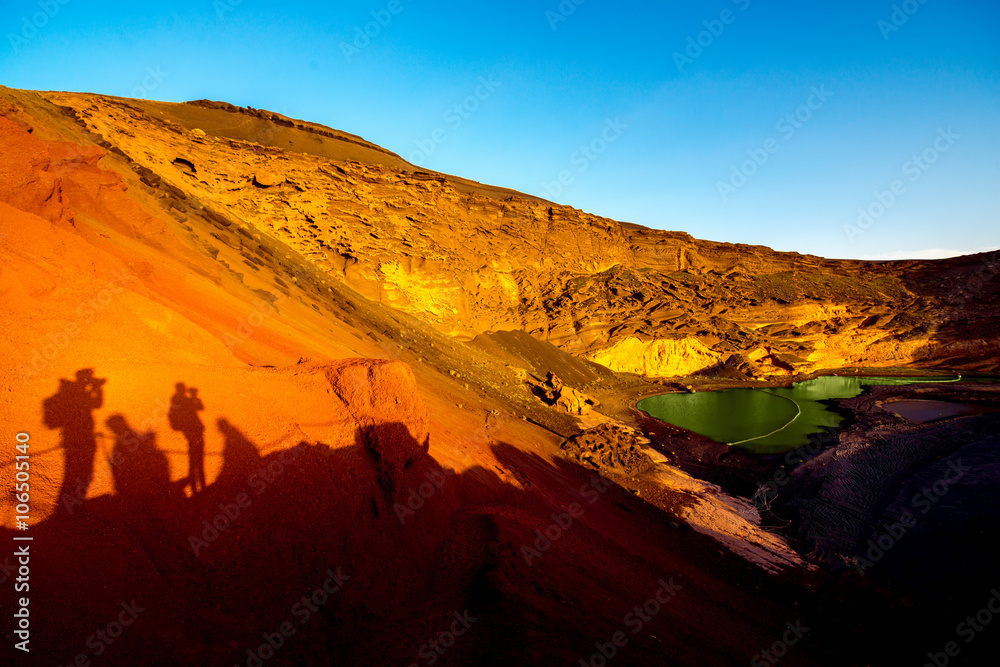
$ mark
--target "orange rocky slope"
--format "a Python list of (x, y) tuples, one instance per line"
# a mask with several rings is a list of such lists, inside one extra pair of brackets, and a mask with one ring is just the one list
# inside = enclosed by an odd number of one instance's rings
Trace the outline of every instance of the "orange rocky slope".
[[(99, 101), (139, 143), (120, 148), (85, 127), (75, 113), (37, 94), (4, 89), (0, 91), (0, 346), (0, 427), (10, 445), (0, 459), (0, 487), (11, 489), (15, 478), (13, 435), (24, 431), (30, 438), (33, 658), (59, 664), (100, 657), (103, 664), (245, 664), (267, 633), (296, 617), (296, 601), (322, 586), (331, 570), (348, 576), (342, 590), (272, 664), (387, 664), (418, 662), (453, 614), (468, 611), (480, 621), (441, 659), (442, 664), (573, 663), (623, 627), (623, 617), (673, 577), (685, 592), (630, 643), (619, 664), (651, 664), (667, 651), (681, 662), (723, 664), (744, 660), (781, 633), (791, 602), (759, 599), (747, 580), (776, 594), (787, 585), (767, 572), (811, 577), (784, 541), (760, 529), (751, 506), (666, 466), (639, 481), (610, 469), (601, 477), (560, 457), (558, 443), (581, 428), (577, 419), (543, 404), (520, 377), (552, 371), (624, 387), (630, 380), (541, 343), (502, 336), (467, 345), (414, 316), (388, 306), (403, 303), (366, 277), (368, 261), (346, 262), (338, 275), (318, 253), (308, 222), (295, 227), (274, 210), (253, 221), (242, 217), (272, 188), (293, 193), (288, 173), (274, 185), (274, 149), (233, 139), (222, 142), (153, 120), (120, 101)], [(197, 390), (203, 404), (205, 488), (192, 493), (187, 474), (194, 450), (168, 414), (176, 382)], [(139, 128), (149, 126), (188, 143), (186, 156), (169, 156), (161, 174), (125, 155), (152, 160), (159, 145)], [(120, 639), (106, 645), (89, 639), (133, 602), (144, 612)], [(215, 202), (197, 174), (209, 169), (194, 147), (206, 148), (234, 191)], [(16, 499), (4, 493), (0, 544), (16, 535)], [(351, 171), (362, 197), (366, 165), (325, 161), (322, 169)], [(555, 523), (565, 527), (551, 545), (537, 541)], [(10, 624), (3, 624), (4, 652), (15, 644)], [(90, 376), (104, 381), (99, 388), (80, 389)], [(310, 155), (287, 154), (288, 162), (316, 160)], [(360, 220), (350, 226), (378, 241)], [(720, 631), (753, 619), (741, 632)], [(432, 179), (427, 188), (454, 187)]]
[(64, 93), (45, 94), (114, 151), (169, 201), (178, 220), (203, 207), (217, 217), (219, 241), (238, 248), (252, 265), (256, 248), (240, 239), (240, 228), (268, 235), (300, 253), (322, 271), (369, 298), (415, 316), (459, 340), (497, 330), (521, 330), (616, 370), (655, 376), (687, 375), (731, 360), (753, 374), (765, 375), (845, 367), (914, 365), (996, 370), (998, 337), (995, 260), (979, 256), (944, 262), (871, 263), (829, 260), (749, 246), (699, 241), (684, 233), (655, 231), (603, 218), (516, 193), (422, 170), (359, 138), (265, 112), (206, 102), (179, 105)]
[[(495, 661), (571, 664), (618, 631), (629, 610), (654, 595), (661, 579), (675, 576), (685, 592), (630, 642), (617, 664), (654, 664), (666, 652), (683, 665), (741, 663), (779, 637), (795, 610), (787, 587), (812, 577), (783, 540), (759, 528), (754, 508), (665, 464), (637, 480), (610, 468), (603, 479), (558, 455), (560, 441), (580, 431), (578, 419), (545, 406), (521, 377), (553, 371), (566, 381), (622, 388), (638, 382), (565, 353), (586, 354), (623, 369), (622, 356), (649, 360), (644, 372), (687, 372), (743, 349), (759, 371), (821, 363), (820, 335), (883, 336), (884, 361), (961, 344), (967, 367), (982, 366), (976, 352), (994, 341), (988, 302), (976, 295), (966, 316), (979, 333), (972, 342), (937, 342), (935, 294), (919, 295), (889, 268), (774, 254), (635, 228), (458, 179), (416, 171), (360, 139), (309, 125), (215, 104), (169, 105), (76, 94), (40, 94), (0, 89), (0, 291), (3, 301), (0, 426), (5, 434), (31, 433), (32, 533), (38, 537), (36, 616), (51, 633), (38, 652), (64, 664), (87, 650), (87, 637), (125, 601), (135, 598), (151, 612), (104, 658), (110, 664), (243, 664), (248, 649), (291, 614), (296, 593), (308, 594), (339, 566), (355, 581), (281, 659), (301, 663), (336, 654), (350, 664), (409, 664), (452, 613), (467, 609), (484, 620), (443, 659), (457, 665)], [(178, 381), (197, 389), (204, 406), (206, 490), (184, 493), (190, 453), (186, 437), (169, 424), (169, 400)], [(80, 369), (106, 380), (98, 402), (64, 390)], [(584, 510), (551, 547), (535, 541), (575, 503)], [(818, 632), (800, 648), (802, 662), (837, 661)], [(228, 528), (208, 527), (243, 494), (252, 500)], [(916, 272), (972, 271), (970, 263), (896, 265)], [(9, 544), (16, 506), (5, 495), (0, 541)], [(833, 291), (867, 305), (866, 320), (832, 300)], [(10, 489), (15, 470), (10, 449), (0, 461), (0, 484)], [(497, 329), (526, 329), (536, 340), (515, 332), (476, 336)], [(791, 331), (772, 323), (795, 312)]]

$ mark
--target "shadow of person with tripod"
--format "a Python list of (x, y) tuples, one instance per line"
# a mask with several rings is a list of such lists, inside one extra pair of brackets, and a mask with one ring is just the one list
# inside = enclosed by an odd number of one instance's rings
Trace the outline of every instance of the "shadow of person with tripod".
[(188, 443), (189, 467), (188, 483), (193, 495), (205, 489), (206, 485), (204, 467), (204, 434), (205, 428), (197, 413), (204, 410), (204, 404), (198, 396), (198, 390), (192, 387), (188, 388), (183, 382), (178, 382), (175, 386), (175, 393), (171, 398), (171, 403), (168, 415), (168, 420), (172, 429), (183, 433)]
[(43, 422), (50, 429), (61, 429), (61, 446), (65, 451), (63, 478), (58, 498), (61, 506), (72, 513), (71, 507), (84, 501), (93, 478), (97, 446), (92, 412), (103, 406), (103, 388), (107, 380), (95, 377), (92, 367), (76, 371), (75, 380), (59, 379), (60, 387), (57, 393), (43, 401)]

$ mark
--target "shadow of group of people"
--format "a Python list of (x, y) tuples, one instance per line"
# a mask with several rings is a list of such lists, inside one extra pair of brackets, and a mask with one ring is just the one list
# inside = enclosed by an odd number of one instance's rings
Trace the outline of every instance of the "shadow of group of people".
[[(49, 428), (61, 430), (61, 446), (64, 451), (63, 478), (58, 498), (60, 507), (67, 508), (83, 502), (94, 479), (98, 436), (96, 432), (93, 412), (103, 406), (106, 379), (97, 377), (91, 368), (77, 370), (74, 380), (60, 379), (59, 391), (43, 401), (43, 422)], [(146, 496), (171, 484), (169, 464), (164, 453), (156, 447), (156, 432), (150, 429), (142, 434), (131, 427), (124, 415), (116, 413), (105, 421), (116, 441), (108, 460), (116, 493), (120, 495)], [(183, 434), (187, 442), (189, 465), (188, 476), (181, 481), (193, 495), (206, 489), (204, 427), (198, 413), (205, 409), (197, 389), (178, 382), (171, 400), (167, 416), (170, 428)], [(219, 427), (228, 442), (232, 428), (225, 420), (219, 419)]]
[[(64, 665), (93, 630), (92, 621), (134, 597), (149, 611), (112, 649), (120, 664), (262, 664), (246, 660), (266, 632), (295, 620), (296, 641), (284, 646), (280, 664), (408, 664), (463, 609), (479, 620), (448, 652), (452, 664), (518, 664), (518, 644), (510, 640), (536, 630), (540, 623), (522, 610), (555, 610), (536, 639), (540, 662), (563, 664), (622, 618), (618, 610), (603, 613), (604, 599), (585, 591), (651, 590), (666, 560), (658, 546), (638, 546), (658, 562), (638, 565), (633, 543), (618, 546), (598, 528), (638, 516), (639, 499), (609, 483), (604, 492), (582, 493), (598, 480), (593, 472), (563, 458), (551, 461), (502, 441), (490, 444), (496, 463), (488, 469), (476, 462), (460, 472), (443, 468), (430, 453), (430, 432), (419, 423), (343, 415), (344, 424), (354, 426), (353, 443), (345, 437), (329, 443), (301, 441), (287, 448), (259, 447), (225, 418), (216, 421), (224, 442), (218, 474), (206, 485), (204, 405), (196, 389), (177, 382), (166, 416), (171, 429), (186, 436), (189, 458), (188, 477), (172, 483), (166, 454), (157, 448), (155, 430), (137, 431), (121, 413), (104, 420), (115, 441), (108, 468), (114, 477), (115, 493), (88, 499), (97, 451), (94, 411), (104, 406), (106, 381), (84, 368), (44, 402), (45, 425), (61, 429), (66, 458), (62, 495), (85, 507), (79, 514), (59, 512), (32, 529), (51, 546), (49, 562), (37, 561), (50, 586), (37, 603), (39, 626), (60, 627), (63, 639), (41, 649)], [(678, 537), (665, 520), (638, 524), (652, 533), (648, 544)], [(349, 582), (334, 596), (317, 587), (342, 565)], [(683, 554), (715, 553), (710, 536), (690, 535)], [(639, 659), (662, 655), (659, 639), (629, 645)], [(529, 563), (521, 546), (534, 548), (556, 527), (568, 537), (539, 548)], [(604, 500), (574, 519), (564, 512), (567, 506)], [(180, 483), (195, 491), (190, 499), (179, 492)], [(587, 613), (573, 612), (575, 598)]]

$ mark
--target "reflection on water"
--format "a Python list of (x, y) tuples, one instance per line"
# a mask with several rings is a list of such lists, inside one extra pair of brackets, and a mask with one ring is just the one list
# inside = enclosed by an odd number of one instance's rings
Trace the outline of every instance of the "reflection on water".
[(984, 411), (979, 408), (963, 404), (934, 400), (903, 400), (887, 403), (883, 407), (887, 410), (904, 418), (917, 423), (924, 423), (950, 417), (977, 414)]
[(791, 388), (733, 389), (687, 394), (669, 394), (651, 397), (638, 402), (638, 407), (653, 417), (710, 438), (718, 442), (741, 447), (757, 453), (780, 453), (807, 444), (810, 435), (839, 427), (844, 419), (821, 401), (851, 398), (861, 394), (866, 385), (899, 385), (934, 382), (958, 382), (962, 376), (954, 379), (831, 376), (823, 376), (794, 384)]

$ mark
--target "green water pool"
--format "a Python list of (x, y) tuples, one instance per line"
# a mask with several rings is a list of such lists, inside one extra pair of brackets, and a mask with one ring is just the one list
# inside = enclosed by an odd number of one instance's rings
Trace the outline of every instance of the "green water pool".
[(762, 454), (785, 452), (808, 443), (810, 435), (839, 427), (844, 418), (823, 401), (859, 396), (866, 386), (957, 382), (962, 378), (922, 377), (878, 377), (822, 376), (814, 379), (795, 383), (789, 388), (736, 388), (705, 392), (665, 394), (642, 399), (636, 406), (653, 417), (720, 442)]

